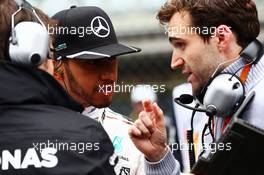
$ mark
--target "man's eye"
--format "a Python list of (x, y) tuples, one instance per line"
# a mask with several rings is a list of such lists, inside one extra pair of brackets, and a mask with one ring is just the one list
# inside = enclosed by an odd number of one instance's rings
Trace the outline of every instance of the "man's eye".
[(96, 60), (90, 60), (89, 59), (88, 64), (95, 65), (100, 65), (104, 63), (105, 61), (102, 59), (98, 59)]
[(86, 62), (89, 64), (95, 64), (97, 62), (93, 60), (90, 60)]
[(182, 43), (176, 42), (178, 43), (173, 43), (174, 48), (179, 49), (184, 49), (185, 45), (186, 44)]

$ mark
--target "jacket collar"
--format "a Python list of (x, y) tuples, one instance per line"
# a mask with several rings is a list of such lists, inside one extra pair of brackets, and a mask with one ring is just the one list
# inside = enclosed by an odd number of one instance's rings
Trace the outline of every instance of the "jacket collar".
[(0, 105), (11, 105), (44, 104), (65, 107), (75, 111), (82, 112), (83, 109), (82, 106), (73, 100), (53, 77), (47, 73), (37, 68), (28, 66), (13, 64), (15, 63), (0, 62)]

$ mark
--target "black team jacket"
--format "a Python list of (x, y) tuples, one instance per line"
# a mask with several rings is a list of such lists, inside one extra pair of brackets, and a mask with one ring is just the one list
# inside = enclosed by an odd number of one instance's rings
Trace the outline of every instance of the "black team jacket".
[(107, 134), (99, 123), (80, 114), (83, 108), (70, 97), (67, 94), (55, 79), (47, 73), (36, 68), (8, 63), (1, 63), (0, 64), (0, 175), (61, 175), (109, 175), (114, 174), (113, 165), (109, 159), (113, 154), (113, 146)]

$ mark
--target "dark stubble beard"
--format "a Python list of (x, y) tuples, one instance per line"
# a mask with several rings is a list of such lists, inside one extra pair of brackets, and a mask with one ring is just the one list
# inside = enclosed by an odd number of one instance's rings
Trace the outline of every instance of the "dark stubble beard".
[[(101, 108), (108, 107), (111, 103), (111, 101), (103, 103), (104, 104), (94, 104), (91, 97), (87, 94), (76, 80), (71, 71), (69, 67), (68, 63), (63, 64), (65, 65), (66, 74), (68, 78), (69, 83), (68, 83), (70, 91), (73, 93), (81, 99), (82, 99), (82, 102), (78, 102), (80, 103), (84, 106), (82, 107), (87, 107), (91, 105), (97, 107), (97, 108)], [(95, 89), (93, 89), (93, 92), (95, 92)]]
[(68, 63), (66, 63), (64, 64), (66, 72), (66, 73), (68, 80), (68, 86), (70, 87), (68, 87), (71, 92), (75, 94), (75, 96), (77, 96), (82, 99), (82, 102), (78, 101), (80, 103), (83, 105), (84, 105), (83, 103), (85, 103), (85, 104), (84, 108), (85, 107), (86, 107), (91, 104), (89, 104), (91, 100), (90, 96), (84, 91), (78, 82), (77, 82), (70, 69)]

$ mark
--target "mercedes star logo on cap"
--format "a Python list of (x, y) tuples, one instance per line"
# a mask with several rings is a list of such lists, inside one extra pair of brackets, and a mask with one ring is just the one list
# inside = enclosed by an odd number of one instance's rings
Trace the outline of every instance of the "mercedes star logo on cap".
[(100, 16), (96, 16), (96, 18), (95, 16), (91, 22), (91, 28), (94, 34), (99, 37), (104, 38), (108, 36), (110, 32), (110, 28), (107, 22), (104, 18)]

